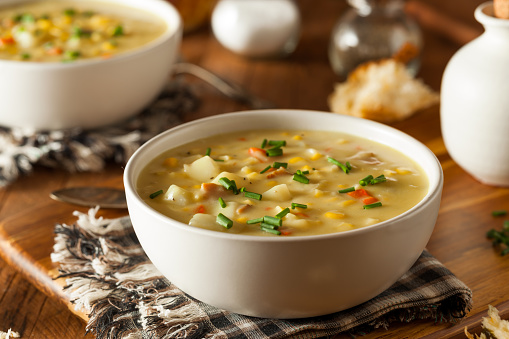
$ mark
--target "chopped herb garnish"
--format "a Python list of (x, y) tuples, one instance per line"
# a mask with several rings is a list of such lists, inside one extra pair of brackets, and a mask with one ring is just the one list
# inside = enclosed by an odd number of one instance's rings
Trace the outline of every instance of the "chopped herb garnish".
[(262, 174), (268, 171), (271, 167), (270, 165), (268, 166), (261, 171), (260, 174)]
[(337, 160), (333, 158), (329, 157), (327, 158), (328, 162), (329, 162), (339, 167), (343, 170), (344, 173), (348, 174), (351, 168), (349, 165), (350, 168), (349, 168)]
[(278, 162), (273, 162), (275, 163), (271, 166), (276, 169), (277, 169), (281, 167), (286, 168), (288, 167), (288, 163)]
[(35, 22), (35, 19), (33, 15), (29, 14), (24, 14), (20, 17), (20, 21), (23, 23), (31, 23)]
[(301, 183), (307, 184), (309, 183), (309, 179), (303, 175), (301, 174), (295, 173), (297, 174), (294, 174), (292, 179)]
[(306, 209), (307, 207), (307, 205), (298, 203), (291, 203), (291, 207), (292, 209), (299, 208)]
[(267, 139), (263, 139), (261, 146), (262, 149), (266, 147), (267, 143)]
[(22, 52), (21, 57), (23, 60), (27, 60), (31, 58), (31, 55), (28, 53), (23, 53)]
[(221, 207), (224, 208), (227, 206), (224, 200), (222, 199), (224, 198), (219, 197), (218, 200)]
[(281, 235), (281, 232), (280, 231), (265, 227), (261, 227), (261, 231), (262, 230), (269, 233), (276, 235)]
[(337, 192), (341, 193), (347, 193), (355, 191), (355, 187), (350, 187), (348, 188), (342, 189)]
[(281, 226), (275, 225), (270, 224), (263, 222), (260, 224), (261, 228), (269, 228), (275, 230), (276, 230)]
[(231, 180), (226, 177), (221, 177), (218, 182), (224, 187), (228, 190), (233, 190), (231, 191), (235, 194), (238, 194), (239, 192), (235, 181), (233, 180)]
[(382, 203), (380, 202), (376, 202), (371, 204), (365, 205), (362, 207), (365, 209), (369, 209), (382, 206)]
[(113, 31), (112, 36), (114, 36), (115, 37), (124, 35), (123, 28), (120, 24), (119, 26), (116, 26)]
[(370, 183), (372, 185), (384, 182), (387, 180), (385, 176), (383, 174), (371, 180)]
[(69, 16), (73, 16), (77, 13), (76, 12), (74, 9), (70, 8), (71, 9), (65, 9), (64, 11), (64, 15)]
[(233, 225), (233, 221), (221, 213), (219, 213), (216, 219), (216, 222), (222, 226), (228, 229), (230, 229)]
[(501, 216), (505, 216), (507, 213), (507, 211), (505, 210), (496, 210), (491, 212), (492, 216), (496, 217)]
[(247, 222), (245, 223), (250, 224), (254, 224), (263, 222), (264, 218), (265, 217), (261, 217), (259, 218), (247, 220)]
[(67, 50), (64, 54), (64, 61), (71, 61), (76, 60), (79, 56), (80, 58), (81, 53), (79, 51), (75, 51)]
[(288, 208), (283, 209), (280, 213), (279, 211), (278, 215), (277, 213), (275, 217), (281, 219), (285, 216), (290, 212), (290, 209)]
[(244, 195), (245, 197), (257, 200), (261, 200), (262, 198), (262, 194), (257, 193), (253, 192), (245, 191), (244, 189)]
[(268, 145), (278, 147), (286, 146), (286, 141), (284, 140), (270, 140), (269, 142), (268, 140)]
[(207, 148), (206, 150), (206, 154), (204, 155), (209, 156), (210, 156), (211, 152), (211, 148)]
[(263, 222), (272, 225), (277, 226), (281, 226), (282, 224), (282, 219), (277, 217), (268, 216), (264, 216), (263, 218)]
[(163, 193), (163, 190), (157, 190), (159, 191), (154, 192), (148, 196), (151, 198), (149, 199), (153, 199)]
[(373, 176), (371, 175), (369, 175), (359, 181), (359, 184), (363, 186), (365, 186), (369, 184), (373, 178)]
[(280, 156), (283, 154), (283, 149), (282, 151), (281, 147), (274, 147), (267, 150), (267, 156), (271, 157)]
[(348, 170), (350, 171), (352, 168), (351, 164), (349, 164), (351, 163), (347, 161), (345, 164)]
[(233, 188), (233, 184), (231, 180), (226, 177), (221, 177), (218, 182), (224, 187), (228, 190), (232, 189)]

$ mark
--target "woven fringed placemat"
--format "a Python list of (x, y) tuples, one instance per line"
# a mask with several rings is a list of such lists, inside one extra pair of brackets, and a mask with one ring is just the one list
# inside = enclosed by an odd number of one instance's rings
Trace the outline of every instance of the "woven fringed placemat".
[(429, 253), (425, 250), (412, 268), (391, 287), (380, 295), (360, 305), (344, 311), (320, 317), (287, 320), (254, 318), (228, 312), (203, 303), (182, 292), (162, 275), (146, 256), (137, 239), (128, 216), (116, 219), (105, 219), (95, 216), (99, 208), (93, 208), (87, 214), (76, 212), (77, 221), (72, 225), (58, 224), (55, 228), (56, 236), (52, 260), (59, 265), (60, 277), (66, 279), (66, 292), (77, 309), (85, 311), (89, 316), (87, 331), (95, 334), (97, 338), (236, 338), (315, 338), (333, 335), (344, 332), (354, 335), (380, 328), (388, 328), (392, 322), (409, 322), (426, 319), (431, 323), (442, 322), (455, 322), (466, 316), (471, 307), (472, 291)]
[(124, 164), (138, 147), (153, 136), (180, 123), (182, 114), (192, 111), (197, 108), (199, 101), (184, 81), (174, 80), (169, 82), (158, 98), (139, 114), (123, 122), (107, 127), (91, 130), (74, 129), (50, 131), (33, 131), (21, 129), (12, 129), (0, 127), (0, 187), (5, 186), (13, 182), (20, 176), (32, 172), (35, 164), (53, 168), (62, 168), (71, 172), (84, 171), (101, 171), (109, 160)]

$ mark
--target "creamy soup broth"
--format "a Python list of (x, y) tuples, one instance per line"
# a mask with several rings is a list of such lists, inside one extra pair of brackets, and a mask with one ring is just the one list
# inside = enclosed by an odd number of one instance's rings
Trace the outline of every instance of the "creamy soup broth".
[(16, 6), (0, 8), (0, 59), (24, 61), (47, 62), (69, 62), (77, 60), (95, 58), (108, 58), (140, 47), (154, 40), (165, 32), (167, 25), (161, 18), (146, 12), (124, 6), (92, 1), (57, 1), (53, 0), (24, 3)]
[[(149, 163), (140, 175), (137, 185), (139, 195), (153, 208), (163, 214), (192, 226), (223, 232), (251, 235), (278, 236), (299, 236), (324, 234), (352, 230), (385, 221), (406, 211), (418, 203), (428, 192), (428, 181), (426, 175), (418, 165), (398, 151), (377, 143), (350, 135), (319, 131), (270, 131), (264, 130), (226, 134), (204, 139), (169, 150)], [(265, 220), (277, 225), (267, 226)], [(274, 152), (275, 156), (267, 156), (267, 152)]]

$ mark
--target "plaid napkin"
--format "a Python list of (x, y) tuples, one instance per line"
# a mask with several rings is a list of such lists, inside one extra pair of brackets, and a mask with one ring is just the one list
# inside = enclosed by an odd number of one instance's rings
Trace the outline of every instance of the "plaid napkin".
[(100, 338), (235, 338), (314, 338), (346, 332), (355, 335), (381, 327), (386, 328), (394, 321), (409, 322), (415, 319), (428, 319), (432, 322), (454, 322), (464, 317), (471, 308), (472, 291), (425, 250), (412, 268), (391, 287), (376, 297), (360, 305), (344, 311), (314, 318), (285, 320), (255, 318), (227, 312), (199, 301), (184, 293), (162, 276), (146, 256), (137, 239), (128, 216), (115, 219), (105, 219), (96, 216), (98, 207), (85, 213), (75, 212), (78, 221), (72, 225), (58, 224), (55, 228), (56, 236), (52, 260), (60, 266), (60, 278), (65, 278), (67, 285), (65, 289), (77, 309), (84, 310), (89, 316), (87, 330)]
[(114, 125), (92, 130), (73, 129), (49, 131), (38, 131), (26, 130), (21, 128), (11, 129), (0, 126), (0, 187), (5, 186), (13, 182), (20, 176), (31, 172), (35, 164), (53, 168), (63, 168), (71, 172), (84, 171), (99, 171), (103, 169), (107, 161), (114, 161), (123, 165), (140, 145), (155, 135), (180, 123), (180, 116), (195, 109), (200, 102), (190, 89), (189, 85), (177, 79), (171, 81), (155, 100), (142, 112), (136, 116)]

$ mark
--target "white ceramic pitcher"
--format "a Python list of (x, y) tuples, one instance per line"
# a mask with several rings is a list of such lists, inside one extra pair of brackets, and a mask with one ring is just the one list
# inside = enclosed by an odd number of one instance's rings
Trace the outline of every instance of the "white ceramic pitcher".
[(475, 12), (475, 18), (485, 27), (485, 32), (479, 37), (462, 47), (450, 60), (443, 75), (441, 93), (441, 128), (445, 144), (453, 160), (476, 179), (485, 184), (499, 186), (509, 186), (509, 20), (499, 19), (493, 15), (493, 2), (488, 2), (479, 6)]

